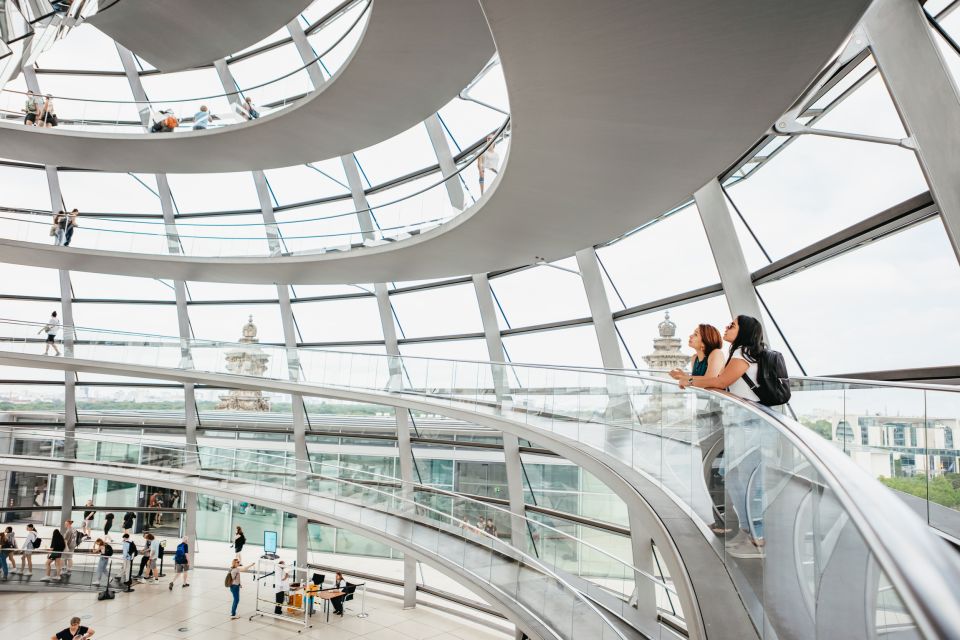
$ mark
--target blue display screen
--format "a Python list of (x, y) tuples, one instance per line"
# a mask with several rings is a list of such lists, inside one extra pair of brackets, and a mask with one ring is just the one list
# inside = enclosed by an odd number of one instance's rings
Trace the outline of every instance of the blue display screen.
[(268, 554), (275, 554), (277, 550), (278, 539), (276, 531), (264, 531), (264, 552)]

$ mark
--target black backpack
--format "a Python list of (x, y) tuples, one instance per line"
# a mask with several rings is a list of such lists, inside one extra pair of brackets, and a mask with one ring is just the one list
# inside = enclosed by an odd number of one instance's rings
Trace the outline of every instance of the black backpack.
[(138, 550), (136, 545), (131, 538), (129, 541), (129, 554), (132, 558), (137, 556), (138, 554)]
[(760, 403), (766, 406), (779, 406), (789, 402), (791, 395), (789, 380), (784, 358), (780, 352), (768, 349), (761, 352), (757, 360), (758, 370), (757, 381), (753, 382), (745, 372), (741, 377), (747, 385), (757, 396)]

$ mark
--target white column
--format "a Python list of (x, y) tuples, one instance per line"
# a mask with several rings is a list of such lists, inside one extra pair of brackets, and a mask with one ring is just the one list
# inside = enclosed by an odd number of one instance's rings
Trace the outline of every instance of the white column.
[(914, 142), (916, 155), (940, 212), (949, 239), (955, 253), (960, 261), (960, 91), (937, 45), (920, 3), (913, 0), (874, 0), (865, 15), (862, 24), (869, 40), (874, 57), (908, 133)]
[(623, 369), (623, 361), (612, 313), (606, 293), (600, 270), (598, 259), (595, 250), (591, 247), (577, 252), (576, 258), (589, 306), (604, 368), (611, 369)]
[(444, 133), (439, 113), (427, 118), (424, 122), (431, 144), (437, 157), (442, 176), (445, 180), (445, 186), (451, 203), (455, 209), (460, 210), (464, 209), (464, 192), (459, 177), (452, 177), (457, 175), (457, 168), (453, 158), (452, 153)]
[[(402, 368), (393, 314), (386, 283), (374, 283), (375, 293), (384, 340), (387, 354), (390, 358), (391, 390), (399, 390), (402, 386)], [(413, 464), (413, 455), (410, 434), (410, 418), (408, 409), (394, 408), (397, 431), (398, 452), (402, 482), (408, 486), (415, 482)], [(417, 579), (415, 558), (404, 555), (404, 600), (403, 605), (405, 609), (416, 607), (416, 589)], [(404, 497), (412, 500), (414, 496), (411, 491), (402, 491)]]
[[(519, 440), (516, 435), (501, 431), (504, 455), (510, 513), (514, 516), (511, 523), (511, 542), (514, 547), (526, 551), (528, 534), (525, 516), (525, 502), (522, 473), (522, 463), (519, 448)], [(480, 312), (489, 359), (494, 363), (505, 363), (506, 359), (498, 324), (490, 284), (486, 274), (474, 274), (472, 278)], [(493, 364), (492, 371), (497, 402), (510, 402), (508, 371), (507, 365), (498, 366)]]
[(325, 80), (319, 62), (313, 62), (316, 58), (316, 54), (309, 42), (300, 22), (300, 17), (298, 16), (286, 26), (297, 49), (303, 63), (310, 65), (306, 67), (307, 72), (312, 84), (315, 89), (319, 88), (325, 84)]
[[(168, 254), (177, 255), (182, 254), (172, 195), (166, 174), (154, 174), (164, 222)], [(192, 383), (184, 383), (185, 427), (185, 466), (199, 466), (197, 435), (199, 420), (196, 407), (195, 388)], [(173, 280), (178, 326), (178, 333), (181, 343), (181, 366), (192, 367), (191, 334), (187, 304), (186, 283), (181, 280)], [(143, 102), (139, 111), (144, 129), (149, 126), (150, 112), (146, 94), (132, 53), (120, 45), (115, 44), (134, 99)], [(200, 549), (197, 533), (197, 493), (185, 491), (182, 495), (182, 504), (186, 510), (182, 525), (183, 535), (188, 537), (192, 564), (195, 553)]]
[(732, 317), (743, 314), (754, 317), (762, 322), (763, 318), (758, 300), (725, 196), (717, 179), (713, 179), (694, 193), (694, 198), (713, 254)]
[(356, 160), (354, 154), (348, 154), (340, 157), (351, 192), (355, 209), (364, 240), (375, 238), (372, 215), (369, 204), (366, 198)]
[[(76, 458), (76, 373), (64, 371), (64, 459)], [(75, 323), (72, 312), (72, 290), (69, 270), (58, 270), (61, 307), (59, 315), (63, 326), (63, 357), (72, 357), (75, 335), (73, 327)], [(64, 207), (56, 166), (45, 166), (51, 208), (54, 212)], [(58, 526), (71, 517), (73, 506), (73, 476), (62, 475), (61, 494), (61, 516)], [(24, 74), (28, 88), (39, 94), (40, 90), (32, 67), (25, 67)]]

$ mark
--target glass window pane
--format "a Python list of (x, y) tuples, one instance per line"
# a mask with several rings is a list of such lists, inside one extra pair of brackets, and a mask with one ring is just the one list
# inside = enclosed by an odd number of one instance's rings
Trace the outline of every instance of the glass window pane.
[(492, 289), (512, 328), (523, 327), (569, 319), (589, 317), (590, 311), (575, 259), (569, 258), (552, 264), (558, 267), (542, 265), (490, 279)]
[[(61, 171), (58, 173), (62, 196), (68, 209), (78, 208), (81, 212), (133, 213), (145, 213), (161, 215), (162, 211), (159, 198), (156, 194), (157, 185), (154, 175), (90, 172)], [(137, 225), (136, 230), (141, 231), (159, 228), (159, 233), (163, 233), (162, 225), (151, 226)]]
[(403, 335), (408, 338), (482, 332), (483, 328), (473, 284), (462, 284), (391, 295), (390, 300), (403, 331)]
[(531, 363), (561, 366), (586, 367), (602, 367), (602, 362), (593, 325), (586, 325), (562, 329), (504, 336), (503, 341), (511, 362), (527, 364)]
[(960, 352), (960, 337), (954, 329), (960, 313), (960, 270), (940, 220), (934, 220), (780, 280), (762, 285), (759, 290), (809, 373), (820, 375), (956, 364), (956, 354)]
[(17, 185), (16, 189), (4, 188), (4, 205), (9, 207), (33, 209), (50, 210), (50, 198), (45, 171), (41, 169), (31, 169), (18, 167), (0, 166), (0, 183), (7, 185)]
[(257, 328), (257, 339), (263, 343), (283, 343), (284, 340), (279, 305), (275, 304), (249, 304), (245, 305), (189, 305), (188, 311), (194, 336), (199, 339), (220, 340), (236, 343), (242, 336), (242, 330), (251, 315)]
[[(609, 246), (601, 248), (597, 253), (619, 293), (629, 307), (720, 282), (711, 250), (696, 207), (690, 206)], [(618, 301), (617, 297), (609, 297), (612, 308)]]
[(370, 147), (357, 151), (355, 155), (357, 161), (372, 184), (378, 184), (438, 163), (431, 144), (424, 124), (420, 123), (395, 136)]
[(293, 303), (293, 312), (304, 342), (345, 342), (355, 340), (383, 340), (377, 304), (375, 298), (357, 298), (327, 301)]
[[(261, 210), (252, 176), (249, 172), (230, 173), (178, 174), (168, 174), (168, 179), (177, 210), (181, 213), (214, 212), (249, 209)], [(239, 219), (232, 222), (241, 222)]]
[(728, 192), (771, 256), (775, 260), (927, 190), (927, 186), (913, 152), (893, 146), (807, 135), (799, 138), (750, 177), (728, 188)]

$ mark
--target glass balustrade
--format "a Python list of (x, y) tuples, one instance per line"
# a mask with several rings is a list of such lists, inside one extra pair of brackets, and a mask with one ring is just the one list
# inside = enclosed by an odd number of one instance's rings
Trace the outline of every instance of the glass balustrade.
[[(117, 217), (109, 214), (81, 215), (68, 250), (74, 248), (147, 254), (168, 254), (204, 257), (259, 257), (320, 254), (381, 245), (403, 240), (443, 225), (476, 205), (480, 197), (478, 162), (483, 158), (488, 184), (497, 179), (501, 154), (509, 147), (509, 118), (492, 136), (459, 161), (455, 174), (443, 177), (437, 172), (403, 185), (394, 187), (370, 196), (370, 207), (318, 216), (288, 210), (283, 219), (273, 224), (255, 223), (192, 223), (187, 219), (168, 224), (161, 220)], [(50, 212), (0, 208), (0, 237), (21, 241), (48, 244), (57, 242)], [(463, 191), (462, 205), (453, 204), (449, 195), (451, 185)], [(495, 156), (487, 152), (496, 146)], [(341, 231), (345, 226), (353, 230)]]
[(798, 421), (842, 450), (859, 467), (894, 491), (916, 514), (931, 526), (956, 540), (960, 539), (960, 390), (950, 386), (808, 378), (793, 378), (791, 382), (793, 396), (790, 405)]
[[(479, 419), (504, 420), (598, 453), (620, 472), (655, 484), (694, 521), (729, 572), (758, 628), (797, 629), (838, 628), (854, 611), (875, 623), (870, 633), (896, 631), (905, 637), (922, 637), (921, 629), (930, 629), (930, 612), (917, 607), (925, 585), (913, 582), (897, 559), (905, 553), (946, 584), (960, 584), (960, 567), (917, 518), (833, 447), (823, 446), (809, 430), (785, 417), (719, 393), (679, 389), (670, 381), (619, 372), (322, 351), (315, 349), (191, 340), (68, 327), (64, 354), (99, 364), (142, 365), (230, 375), (248, 385), (256, 375), (259, 386), (291, 380), (318, 388), (318, 394), (362, 394), (365, 400), (385, 404), (402, 399), (433, 407), (469, 411)], [(44, 337), (41, 324), (3, 321), (0, 331), (9, 337), (0, 347), (7, 352), (42, 353)], [(236, 353), (254, 349), (265, 356), (262, 371), (236, 371)], [(127, 369), (126, 374), (149, 377), (149, 370)]]
[[(81, 548), (74, 552), (64, 551), (59, 559), (48, 562), (48, 557), (52, 553), (49, 536), (41, 537), (41, 547), (26, 552), (29, 556), (30, 566), (26, 562), (23, 547), (24, 539), (18, 540), (19, 549), (9, 549), (7, 561), (11, 571), (0, 585), (12, 590), (34, 591), (39, 588), (68, 591), (89, 591), (104, 590), (112, 579), (111, 588), (119, 588), (115, 579), (122, 573), (120, 544), (113, 545), (115, 555), (106, 556)], [(16, 571), (11, 567), (15, 563)]]
[[(203, 104), (207, 106), (211, 115), (208, 130), (248, 122), (250, 110), (244, 106), (246, 98), (250, 98), (260, 117), (285, 109), (311, 96), (302, 89), (311, 85), (308, 68), (317, 66), (326, 79), (335, 75), (350, 58), (350, 54), (361, 40), (373, 0), (358, 0), (344, 3), (323, 17), (318, 28), (323, 31), (323, 39), (334, 42), (308, 62), (266, 82), (232, 91), (192, 96), (154, 97), (147, 101), (129, 100), (110, 100), (51, 94), (60, 129), (114, 133), (141, 134), (155, 122), (161, 121), (169, 110), (181, 123), (169, 134), (193, 131), (193, 117)], [(3, 88), (0, 92), (0, 121), (23, 123), (28, 96), (25, 92)]]
[[(7, 438), (57, 440), (61, 446), (50, 447), (51, 458), (58, 461), (73, 457), (80, 462), (95, 462), (140, 484), (155, 485), (164, 477), (196, 489), (200, 493), (225, 489), (250, 501), (326, 514), (396, 537), (453, 562), (528, 607), (549, 626), (556, 624), (561, 637), (583, 637), (578, 633), (595, 633), (595, 637), (622, 637), (569, 581), (574, 580), (565, 564), (567, 553), (601, 558), (606, 568), (595, 584), (614, 597), (603, 604), (621, 617), (633, 614), (629, 601), (637, 581), (650, 581), (657, 589), (675, 594), (672, 585), (638, 569), (598, 547), (544, 523), (511, 513), (505, 508), (450, 492), (358, 469), (324, 462), (299, 463), (290, 454), (258, 452), (255, 466), (238, 466), (232, 453), (226, 456), (213, 447), (194, 447), (136, 436), (79, 433), (69, 436), (57, 431), (9, 427), (0, 429)], [(86, 443), (108, 443), (111, 449), (150, 449), (152, 465), (120, 463), (111, 458), (96, 461), (98, 446), (81, 446)], [(543, 590), (555, 590), (559, 600), (541, 601)], [(426, 525), (417, 529), (398, 525), (399, 518)], [(38, 456), (12, 455), (7, 460), (32, 460)], [(514, 538), (524, 541), (519, 549), (513, 544)], [(183, 472), (170, 476), (171, 468)]]

